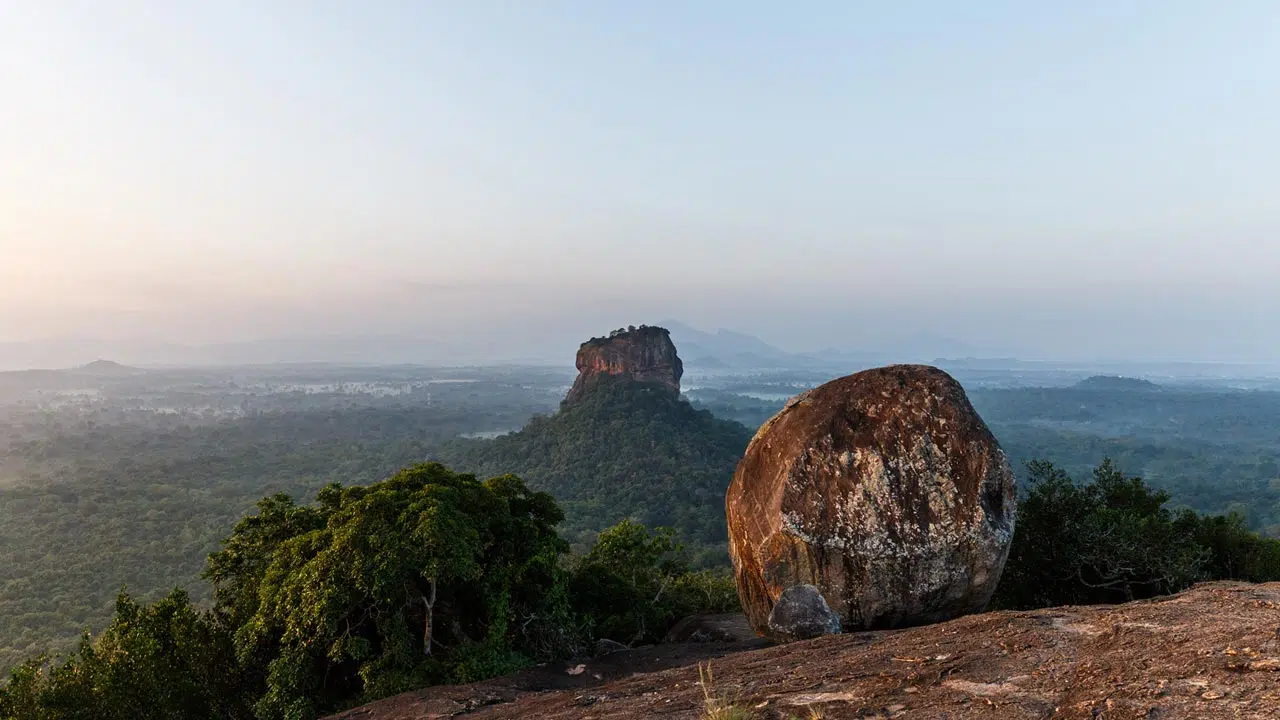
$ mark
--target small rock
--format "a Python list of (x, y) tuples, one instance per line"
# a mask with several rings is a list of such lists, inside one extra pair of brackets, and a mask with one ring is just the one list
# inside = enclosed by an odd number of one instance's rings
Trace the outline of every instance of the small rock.
[(774, 605), (768, 617), (768, 626), (771, 636), (783, 641), (802, 640), (841, 632), (841, 623), (839, 617), (833, 612), (817, 587), (809, 584), (793, 585), (783, 591)]

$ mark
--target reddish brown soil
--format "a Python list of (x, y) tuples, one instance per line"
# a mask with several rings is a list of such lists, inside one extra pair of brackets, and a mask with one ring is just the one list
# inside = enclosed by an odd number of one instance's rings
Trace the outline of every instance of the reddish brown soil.
[(687, 644), (640, 649), (585, 661), (583, 673), (570, 676), (562, 666), (467, 686), (437, 687), (392, 698), (336, 716), (345, 720), (399, 720), (458, 717), (476, 719), (617, 720), (648, 717), (689, 720), (701, 717), (706, 703), (696, 663), (709, 661), (715, 677), (709, 691), (753, 711), (760, 720), (815, 717), (953, 720), (984, 719), (1151, 720), (1235, 718), (1280, 719), (1280, 584), (1204, 583), (1178, 596), (1117, 606), (1067, 607), (1029, 612), (998, 612), (971, 616), (941, 624), (891, 632), (850, 634), (733, 653), (743, 642)]

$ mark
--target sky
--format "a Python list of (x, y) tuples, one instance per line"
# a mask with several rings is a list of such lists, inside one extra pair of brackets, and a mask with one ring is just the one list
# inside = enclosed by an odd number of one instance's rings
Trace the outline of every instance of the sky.
[(1266, 361), (1280, 350), (1280, 202), (1280, 92), (1280, 5), (1268, 0), (1011, 2), (514, 1), (350, 2), (52, 0), (0, 4), (0, 343), (96, 338), (115, 342), (208, 344), (291, 338), (413, 337), (490, 346), (586, 337), (620, 325), (675, 317), (693, 326), (747, 331), (790, 350), (884, 347), (907, 338), (953, 340), (984, 356)]

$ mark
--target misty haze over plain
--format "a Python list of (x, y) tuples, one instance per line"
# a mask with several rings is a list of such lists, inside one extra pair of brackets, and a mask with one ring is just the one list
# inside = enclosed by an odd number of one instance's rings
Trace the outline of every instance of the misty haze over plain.
[(559, 360), (581, 339), (616, 326), (672, 318), (708, 330), (731, 327), (792, 351), (906, 349), (912, 352), (1024, 358), (1269, 361), (1277, 355), (1280, 257), (1280, 105), (1272, 78), (1280, 62), (1280, 4), (1242, 2), (1027, 3), (986, 10), (949, 2), (861, 3), (451, 3), (290, 4), (10, 2), (0, 18), (0, 365), (83, 362), (104, 355), (130, 362), (175, 362), (189, 345), (247, 347), (238, 357), (431, 362)]

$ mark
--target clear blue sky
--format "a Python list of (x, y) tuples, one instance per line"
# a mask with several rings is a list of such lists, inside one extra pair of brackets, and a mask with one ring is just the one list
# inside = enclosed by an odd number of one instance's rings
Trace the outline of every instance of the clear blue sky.
[(914, 334), (948, 336), (992, 354), (1110, 357), (1266, 358), (1280, 348), (1280, 201), (1280, 4), (1273, 2), (599, 2), (126, 2), (53, 0), (0, 5), (0, 340), (96, 336), (206, 343), (286, 335), (385, 333), (483, 338), (522, 325), (574, 336), (671, 316), (697, 326), (739, 328), (791, 348), (856, 347)]

